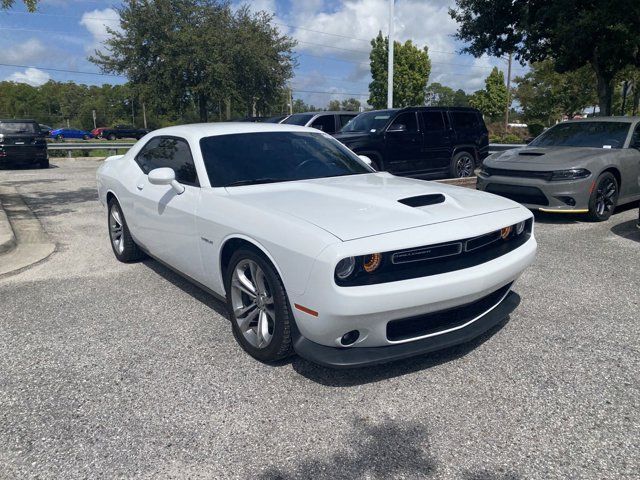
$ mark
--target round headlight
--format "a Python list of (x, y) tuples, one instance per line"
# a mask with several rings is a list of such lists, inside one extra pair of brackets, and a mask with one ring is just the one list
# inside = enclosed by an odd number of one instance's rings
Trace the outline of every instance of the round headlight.
[(513, 227), (509, 226), (501, 229), (501, 235), (502, 239), (506, 240), (509, 236), (512, 230), (512, 228)]
[(518, 223), (515, 228), (516, 234), (517, 236), (521, 235), (524, 231), (525, 227), (525, 223), (524, 221)]
[(381, 265), (382, 258), (380, 253), (375, 253), (365, 256), (364, 259), (363, 268), (367, 273), (371, 273), (375, 271)]
[(355, 257), (349, 257), (339, 261), (334, 272), (339, 279), (344, 280), (350, 276), (354, 272), (355, 268)]

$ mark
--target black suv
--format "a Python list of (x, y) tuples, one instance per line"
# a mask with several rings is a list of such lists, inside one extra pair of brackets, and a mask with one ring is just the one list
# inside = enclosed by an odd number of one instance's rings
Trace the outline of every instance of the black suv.
[(49, 168), (49, 162), (45, 135), (41, 130), (39, 124), (33, 120), (0, 119), (0, 165), (5, 165), (9, 164), (19, 166), (19, 165), (30, 166), (36, 165), (42, 168)]
[(417, 177), (466, 177), (474, 175), (475, 168), (488, 154), (488, 132), (480, 111), (471, 108), (409, 107), (408, 108), (373, 111), (362, 113), (343, 127), (335, 137), (357, 154), (370, 157), (376, 169), (388, 171), (397, 175)]

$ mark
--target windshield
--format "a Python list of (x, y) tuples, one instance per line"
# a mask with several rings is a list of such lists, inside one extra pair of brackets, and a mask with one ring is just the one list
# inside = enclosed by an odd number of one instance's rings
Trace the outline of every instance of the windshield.
[(205, 165), (212, 187), (225, 187), (330, 177), (369, 173), (373, 173), (352, 152), (338, 142), (320, 133), (294, 132), (263, 132), (214, 136), (201, 139), (200, 144)]
[(386, 111), (381, 111), (362, 113), (353, 119), (341, 129), (341, 132), (369, 132), (374, 133), (384, 128), (395, 111), (391, 110)]
[(284, 120), (282, 123), (285, 124), (304, 126), (313, 118), (314, 114), (293, 114)]
[(557, 146), (572, 147), (610, 148), (617, 149), (622, 148), (627, 137), (631, 124), (626, 122), (614, 122), (594, 121), (592, 122), (568, 122), (559, 124), (549, 129), (531, 143), (530, 146), (537, 147), (553, 147)]
[(39, 129), (35, 123), (27, 122), (2, 122), (0, 125), (0, 133), (7, 135), (16, 134), (30, 134), (39, 133)]

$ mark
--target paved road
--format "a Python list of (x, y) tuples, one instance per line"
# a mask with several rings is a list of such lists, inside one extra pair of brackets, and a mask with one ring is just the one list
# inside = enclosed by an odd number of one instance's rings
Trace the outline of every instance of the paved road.
[(96, 161), (59, 160), (50, 171), (0, 171), (0, 182), (16, 186), (59, 247), (49, 260), (17, 275), (0, 279), (0, 478), (71, 478), (122, 477), (303, 479), (366, 478), (448, 478), (478, 480), (577, 478), (636, 478), (640, 469), (640, 236), (633, 227), (636, 210), (623, 211), (604, 224), (590, 224), (564, 218), (540, 217), (537, 226), (540, 256), (515, 287), (523, 302), (508, 322), (471, 345), (383, 367), (347, 372), (324, 370), (296, 357), (276, 366), (262, 365), (241, 352), (232, 337), (222, 305), (153, 261), (127, 266), (116, 262), (108, 245), (105, 214), (97, 202), (94, 184)]

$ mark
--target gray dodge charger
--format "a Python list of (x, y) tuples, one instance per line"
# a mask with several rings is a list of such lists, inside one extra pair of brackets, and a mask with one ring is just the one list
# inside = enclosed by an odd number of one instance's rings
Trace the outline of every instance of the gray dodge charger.
[(640, 199), (640, 117), (601, 117), (591, 119), (570, 121), (558, 124), (546, 131), (525, 147), (494, 154), (485, 159), (478, 175), (478, 189), (506, 197), (521, 203), (529, 208), (547, 212), (566, 213), (585, 213), (591, 220), (602, 221), (609, 219), (616, 206)]

